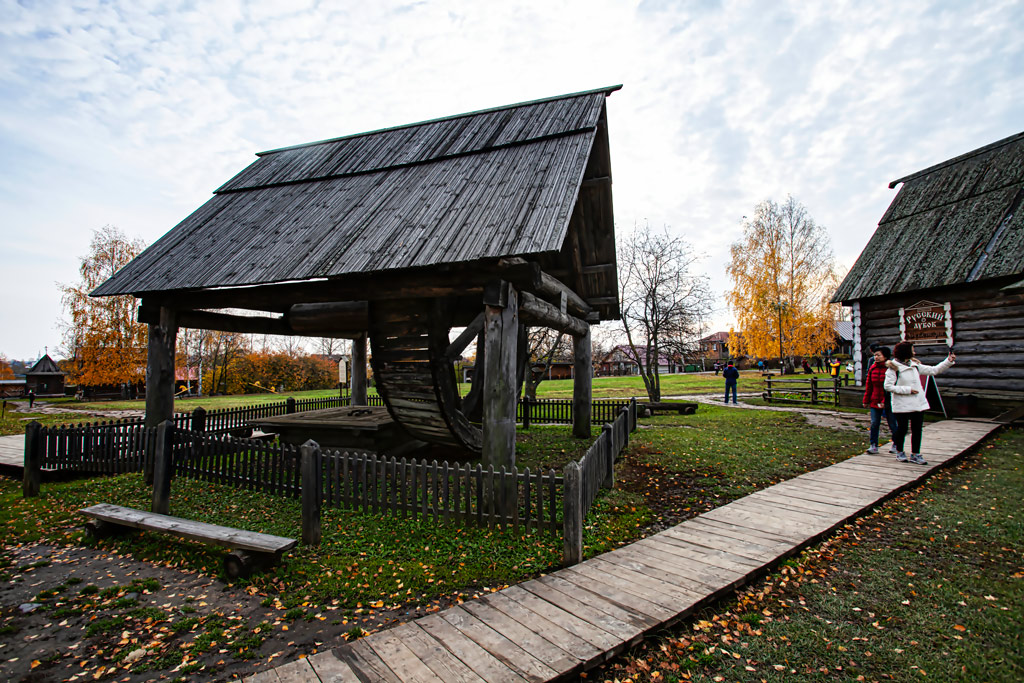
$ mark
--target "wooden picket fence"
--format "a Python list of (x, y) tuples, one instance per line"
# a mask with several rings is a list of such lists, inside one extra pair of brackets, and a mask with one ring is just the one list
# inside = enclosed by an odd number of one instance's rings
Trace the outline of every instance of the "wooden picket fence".
[(802, 378), (777, 378), (771, 375), (765, 375), (762, 397), (766, 402), (778, 401), (816, 404), (820, 403), (839, 404), (839, 389), (844, 383), (849, 384), (849, 374), (844, 377), (820, 378), (816, 377)]

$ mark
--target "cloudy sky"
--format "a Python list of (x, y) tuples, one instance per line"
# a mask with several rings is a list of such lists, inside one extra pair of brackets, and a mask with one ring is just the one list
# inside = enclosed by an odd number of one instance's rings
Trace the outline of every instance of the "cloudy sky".
[[(724, 272), (729, 244), (741, 234), (741, 219), (762, 199), (795, 195), (830, 232), (839, 264), (851, 266), (894, 194), (887, 182), (1024, 129), (1024, 3), (1019, 1), (903, 2), (667, 1), (405, 2), (359, 1), (188, 2), (67, 0), (56, 2), (0, 0), (0, 221), (4, 296), (0, 296), (0, 355), (26, 359), (58, 346), (61, 306), (56, 282), (74, 282), (93, 230), (110, 223), (150, 244), (209, 198), (210, 192), (252, 161), (256, 151), (618, 83), (625, 86), (608, 100), (617, 230), (646, 221), (681, 234), (707, 256), (703, 264), (719, 294), (729, 286)], [(724, 306), (717, 322), (724, 326), (730, 317)]]

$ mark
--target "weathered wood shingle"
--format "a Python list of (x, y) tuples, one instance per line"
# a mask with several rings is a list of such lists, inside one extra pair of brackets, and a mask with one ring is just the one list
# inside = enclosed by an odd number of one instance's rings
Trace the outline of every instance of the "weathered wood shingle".
[[(595, 141), (603, 117), (605, 97), (616, 88), (599, 90), (260, 153), (257, 160), (224, 185), (206, 203), (99, 288), (93, 295), (135, 294), (340, 277), (351, 274), (483, 261), (508, 256), (557, 253), (562, 249)], [(584, 239), (600, 242), (605, 260), (615, 262), (611, 215), (600, 218), (607, 235), (585, 235)], [(612, 290), (586, 292), (591, 296), (616, 296)]]
[(1024, 132), (893, 182), (903, 185), (880, 222), (875, 233), (832, 299), (837, 302), (1017, 275), (1024, 271)]

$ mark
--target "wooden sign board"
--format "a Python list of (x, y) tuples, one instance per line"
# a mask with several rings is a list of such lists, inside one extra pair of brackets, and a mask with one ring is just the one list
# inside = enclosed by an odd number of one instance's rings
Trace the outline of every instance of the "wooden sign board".
[(928, 342), (952, 344), (952, 321), (950, 303), (938, 303), (927, 301), (920, 301), (912, 306), (905, 308), (899, 308), (901, 339), (912, 342)]

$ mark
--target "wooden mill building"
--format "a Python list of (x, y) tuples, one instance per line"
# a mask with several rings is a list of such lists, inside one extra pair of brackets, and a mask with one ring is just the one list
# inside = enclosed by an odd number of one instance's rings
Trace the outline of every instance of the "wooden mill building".
[[(577, 377), (590, 377), (590, 324), (619, 317), (606, 100), (617, 86), (258, 153), (254, 162), (214, 192), (213, 197), (91, 294), (98, 296), (129, 294), (142, 299), (140, 318), (150, 328), (147, 379), (147, 424), (169, 419), (173, 407), (174, 344), (177, 327), (353, 339), (353, 398), (365, 401), (366, 339), (371, 346), (375, 384), (393, 418), (419, 440), (483, 455), (484, 465), (514, 465), (515, 411), (526, 325), (544, 325), (573, 335)], [(466, 398), (459, 397), (452, 362), (476, 338), (481, 375)], [(575, 434), (590, 436), (590, 382), (577, 381)], [(227, 314), (222, 309), (249, 309), (256, 316)], [(465, 331), (452, 343), (449, 330), (465, 327)]]
[(958, 356), (957, 365), (937, 378), (943, 400), (949, 412), (993, 414), (1024, 402), (1024, 171), (1024, 133), (1020, 133), (891, 182), (890, 187), (903, 184), (864, 250), (832, 300), (853, 307), (856, 372), (860, 383), (871, 342), (892, 346), (902, 339), (913, 340), (919, 358), (930, 365), (939, 362), (953, 345)]

